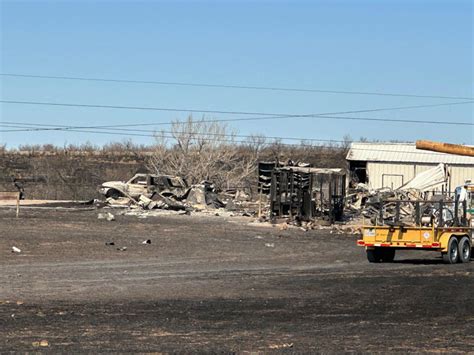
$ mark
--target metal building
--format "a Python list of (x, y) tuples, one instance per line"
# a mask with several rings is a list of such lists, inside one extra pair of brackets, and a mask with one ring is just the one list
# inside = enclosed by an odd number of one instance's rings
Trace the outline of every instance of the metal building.
[(397, 188), (407, 182), (419, 173), (435, 166), (440, 163), (446, 163), (450, 177), (447, 189), (451, 192), (457, 187), (469, 180), (474, 181), (474, 157), (461, 156), (457, 155), (433, 152), (421, 150), (417, 150), (414, 143), (352, 143), (347, 156), (351, 178), (359, 182), (368, 184), (370, 188), (376, 189), (384, 187)]

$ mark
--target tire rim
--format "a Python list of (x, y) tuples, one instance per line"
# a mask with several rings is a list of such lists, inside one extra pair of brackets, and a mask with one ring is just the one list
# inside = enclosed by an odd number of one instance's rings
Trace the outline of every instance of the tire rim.
[(458, 255), (458, 251), (456, 243), (452, 243), (450, 252), (450, 256), (452, 261), (456, 260)]
[(470, 257), (470, 247), (469, 243), (463, 243), (462, 251), (462, 255), (464, 260), (468, 260)]

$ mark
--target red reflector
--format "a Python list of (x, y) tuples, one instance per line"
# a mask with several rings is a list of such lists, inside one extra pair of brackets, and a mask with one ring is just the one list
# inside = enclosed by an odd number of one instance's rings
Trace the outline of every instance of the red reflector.
[(358, 240), (357, 243), (359, 245), (364, 246), (365, 244), (366, 243), (362, 240)]
[(365, 243), (365, 246), (369, 246), (370, 247), (375, 245), (372, 243)]
[(430, 246), (435, 247), (439, 247), (440, 245), (440, 243), (432, 243), (432, 245)]

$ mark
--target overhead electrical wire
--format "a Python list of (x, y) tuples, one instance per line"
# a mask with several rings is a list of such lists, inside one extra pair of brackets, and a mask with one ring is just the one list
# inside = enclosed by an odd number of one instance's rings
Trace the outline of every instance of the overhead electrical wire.
[[(151, 137), (156, 137), (156, 130), (120, 129), (119, 127), (153, 126), (174, 124), (171, 122), (162, 122), (158, 123), (109, 125), (97, 126), (72, 126), (24, 123), (14, 122), (1, 122), (0, 126), (6, 126), (10, 128), (20, 128), (13, 130), (0, 130), (0, 132), (40, 131), (45, 130), (70, 131), (86, 133), (109, 134), (113, 135)], [(389, 122), (452, 125), (461, 125), (470, 126), (474, 123), (466, 122), (434, 121), (412, 120), (401, 119), (403, 120), (379, 118), (330, 116), (327, 114), (307, 114), (305, 115), (286, 115), (265, 117), (243, 118), (244, 120), (284, 118), (307, 117), (314, 117), (334, 119), (361, 120)], [(368, 112), (388, 110), (394, 110), (448, 105), (463, 103), (450, 103), (448, 104), (420, 105), (412, 106), (404, 106), (352, 111), (344, 111), (345, 113)], [(296, 140), (310, 142), (320, 142), (341, 143), (345, 141), (314, 139), (309, 139), (290, 137), (275, 137), (264, 137), (269, 139), (284, 140)], [(233, 120), (235, 119), (213, 120), (199, 120), (195, 122), (217, 122)], [(108, 129), (116, 132), (93, 131), (90, 129)], [(232, 137), (249, 138), (256, 136), (234, 135)], [(129, 133), (132, 132), (153, 132), (153, 134), (145, 134)], [(127, 133), (119, 133), (116, 131), (126, 131)], [(173, 133), (168, 130), (161, 133)], [(178, 123), (182, 123), (187, 121), (174, 121)], [(174, 138), (172, 135), (167, 138)], [(231, 142), (236, 142), (234, 138)], [(464, 103), (473, 103), (470, 101)], [(238, 118), (237, 120), (242, 120), (242, 118)]]
[[(197, 139), (203, 141), (228, 143), (233, 144), (239, 143), (242, 144), (252, 144), (252, 142), (248, 140), (236, 139), (233, 137), (242, 138), (253, 138), (256, 136), (248, 135), (237, 135), (229, 134), (188, 132), (178, 132), (166, 131), (156, 132), (160, 134), (147, 134), (123, 133), (78, 129), (73, 126), (68, 126), (62, 125), (60, 126), (54, 126), (56, 131), (100, 134), (111, 135), (148, 137), (152, 138), (161, 137), (177, 140), (176, 134), (185, 133), (194, 134), (194, 133), (206, 136), (218, 136), (214, 138), (198, 137), (199, 138), (190, 137), (190, 139)], [(342, 144), (353, 143), (371, 143), (369, 142), (352, 141), (342, 140), (318, 139), (308, 139), (289, 137), (280, 137), (260, 136), (264, 139), (274, 139), (277, 141), (271, 142), (263, 142), (262, 145), (269, 144), (278, 144), (284, 146), (288, 146), (292, 147), (297, 146), (302, 146), (318, 148), (343, 149), (345, 148), (342, 146), (329, 145), (326, 143), (338, 143)], [(399, 151), (386, 149), (351, 147), (352, 150), (361, 151), (399, 153)], [(299, 140), (301, 143), (284, 143), (277, 140)], [(432, 155), (433, 153), (425, 152), (411, 152), (411, 154), (426, 155)], [(307, 142), (324, 142), (327, 144), (312, 144)], [(438, 154), (443, 155), (442, 153), (434, 153)]]
[[(324, 148), (335, 149), (345, 149), (341, 146), (327, 145), (322, 144), (318, 145), (306, 144), (303, 139), (303, 142), (298, 143), (268, 142), (263, 143), (263, 145), (268, 144), (277, 144), (282, 146), (295, 147)], [(234, 144), (238, 143), (243, 144), (253, 144), (247, 140), (238, 140), (226, 138), (204, 138), (200, 137), (199, 140), (213, 142), (220, 142)], [(369, 148), (351, 147), (350, 150), (361, 151), (376, 152), (399, 153), (397, 150), (383, 149)], [(114, 132), (95, 131), (87, 130), (79, 130), (73, 129), (75, 130), (63, 130), (69, 132), (75, 132), (112, 135), (118, 135), (123, 136), (123, 134)], [(157, 135), (132, 134), (125, 134), (128, 136), (153, 137)], [(433, 153), (423, 152), (412, 152), (409, 154), (426, 155), (432, 155)], [(170, 134), (162, 136), (165, 138), (168, 138), (176, 140), (176, 137)], [(331, 140), (335, 143), (344, 141)], [(434, 153), (435, 154), (444, 155), (441, 153)], [(366, 143), (364, 142), (356, 142), (359, 143)], [(323, 155), (327, 153), (322, 152)], [(344, 142), (347, 143), (352, 143), (350, 142)]]
[[(396, 123), (426, 124), (456, 126), (474, 126), (474, 122), (458, 121), (416, 120), (412, 119), (391, 119), (385, 118), (363, 117), (336, 116), (320, 114), (315, 114), (311, 117), (338, 120), (345, 120), (368, 121)], [(155, 130), (133, 129), (129, 127), (157, 126), (170, 125), (177, 123), (183, 123), (187, 121), (171, 121), (169, 122), (143, 123), (120, 124), (112, 125), (79, 126), (67, 126), (67, 127), (80, 129), (84, 128), (91, 129), (107, 129), (142, 132), (151, 132)], [(30, 125), (51, 127), (62, 126), (60, 125), (45, 125), (33, 123), (22, 123), (7, 121), (3, 121), (0, 125)], [(218, 122), (227, 121), (229, 120), (210, 119), (212, 120), (201, 119), (203, 120), (196, 120), (193, 122)], [(54, 128), (45, 128), (37, 130), (54, 130)], [(284, 116), (279, 117), (284, 119)]]
[(113, 79), (87, 77), (67, 76), (56, 76), (40, 75), (9, 73), (0, 73), (0, 76), (7, 77), (58, 80), (67, 80), (93, 82), (119, 83), (130, 84), (142, 84), (153, 85), (172, 86), (195, 87), (217, 88), (266, 91), (295, 92), (312, 93), (342, 94), (347, 95), (359, 95), (382, 96), (396, 97), (419, 98), (445, 99), (460, 100), (474, 100), (474, 97), (467, 97), (440, 95), (426, 95), (399, 93), (376, 92), (364, 91), (334, 90), (307, 88), (300, 88), (278, 87), (264, 86), (242, 85), (205, 83), (168, 81), (141, 80)]
[[(400, 119), (362, 117), (336, 116), (337, 115), (434, 107), (449, 106), (474, 103), (474, 97), (445, 96), (441, 95), (424, 95), (378, 92), (331, 90), (240, 85), (229, 85), (206, 83), (112, 79), (64, 76), (52, 76), (6, 73), (0, 73), (0, 76), (25, 78), (86, 81), (179, 86), (218, 88), (294, 92), (385, 96), (416, 98), (463, 100), (469, 101), (381, 108), (313, 114), (298, 114), (255, 112), (215, 110), (206, 110), (182, 108), (126, 106), (48, 102), (0, 100), (0, 103), (9, 104), (37, 105), (88, 108), (137, 110), (218, 114), (241, 115), (257, 115), (265, 117), (254, 117), (223, 119), (203, 119), (194, 122), (218, 122), (239, 121), (270, 120), (282, 118), (323, 118), (327, 119), (404, 123), (468, 126), (474, 126), (473, 122)], [(1, 122), (0, 126), (20, 129), (0, 130), (0, 132), (49, 131), (63, 131), (126, 136), (156, 137), (157, 133), (166, 138), (176, 139), (175, 134), (180, 132), (137, 129), (130, 129), (130, 127), (170, 125), (174, 123), (182, 123), (186, 121), (175, 121), (175, 122), (141, 123), (94, 126), (75, 126), (5, 122)], [(236, 140), (235, 138), (247, 138), (260, 137), (256, 135), (223, 134), (207, 132), (203, 136), (217, 136), (213, 138), (198, 138), (203, 140), (236, 143), (252, 143), (247, 140)], [(349, 141), (325, 139), (307, 139), (292, 137), (261, 136), (265, 139), (286, 140), (299, 140), (300, 144), (277, 143), (286, 146), (299, 146), (304, 145), (313, 146), (306, 142), (347, 143)], [(388, 149), (365, 149), (360, 147), (351, 149), (358, 150), (396, 152)], [(341, 149), (341, 146), (327, 145), (316, 145), (315, 147), (337, 148)], [(433, 154), (425, 152), (415, 152), (415, 154)]]
[[(50, 125), (41, 124), (36, 126), (35, 124), (25, 124), (1, 123), (0, 126), (5, 126), (8, 128), (18, 128), (20, 129), (6, 130), (0, 130), (0, 133), (15, 132), (40, 131), (76, 131), (80, 129), (96, 129), (96, 127), (90, 126), (82, 126)], [(158, 131), (154, 130), (125, 129), (113, 128), (109, 128), (110, 130), (128, 132), (147, 132), (151, 134), (142, 134), (139, 136), (151, 137), (155, 137), (162, 134), (175, 134), (184, 133), (186, 132), (174, 131), (168, 131), (162, 130)], [(284, 140), (306, 141), (342, 143), (342, 140), (306, 138), (288, 137), (273, 136), (263, 136), (267, 139)], [(241, 138), (253, 138), (264, 137), (257, 135), (225, 134), (208, 132), (199, 132), (194, 131), (189, 133), (194, 134), (199, 133), (197, 134), (208, 136), (221, 136)], [(127, 133), (120, 135), (129, 135)], [(44, 126), (48, 126), (48, 128), (44, 128)]]
[[(155, 134), (148, 134), (124, 133), (101, 131), (87, 130), (75, 129), (59, 128), (55, 131), (70, 132), (90, 133), (97, 134), (115, 135), (124, 136), (131, 136), (146, 137), (155, 138), (158, 136)], [(200, 137), (199, 139), (205, 141), (214, 141), (232, 143), (248, 143), (246, 144), (252, 143), (247, 140), (239, 140), (219, 137), (215, 138), (204, 138)], [(299, 143), (297, 144), (283, 143), (279, 142), (278, 144), (285, 146), (293, 146), (310, 145), (308, 144)], [(175, 139), (177, 138), (174, 135), (165, 133), (161, 137)], [(204, 135), (209, 135), (209, 133), (204, 133)], [(232, 135), (224, 135), (224, 137), (230, 136)], [(332, 142), (337, 143), (337, 140)], [(318, 140), (313, 139), (314, 142)], [(338, 148), (333, 146), (332, 146), (334, 148)]]
[[(433, 107), (448, 106), (474, 103), (474, 101), (467, 101), (451, 103), (432, 104), (405, 106), (334, 112), (315, 114), (289, 114), (267, 113), (260, 113), (240, 111), (226, 111), (170, 108), (145, 107), (129, 106), (120, 106), (81, 104), (59, 103), (27, 101), (0, 100), (0, 103), (13, 104), (40, 105), (77, 107), (98, 108), (128, 109), (187, 112), (212, 113), (247, 115), (261, 115), (266, 117), (260, 117), (224, 119), (200, 120), (196, 122), (220, 122), (250, 120), (260, 120), (284, 118), (300, 118), (309, 117), (335, 119), (392, 122), (409, 123), (432, 124), (457, 125), (471, 126), (474, 124), (467, 122), (435, 121), (411, 120), (401, 120), (381, 118), (359, 117), (351, 117), (331, 116), (329, 115), (399, 110)], [(149, 126), (166, 125), (172, 124), (174, 122), (159, 123), (110, 125), (100, 126), (59, 126), (55, 125), (55, 128), (38, 128), (38, 126), (47, 126), (49, 125), (33, 124), (10, 122), (5, 122), (0, 125), (8, 125), (12, 128), (15, 124), (20, 126), (18, 130), (5, 130), (0, 132), (9, 132), (31, 130), (47, 130), (70, 131), (87, 133), (129, 136), (156, 137), (156, 134), (146, 134), (130, 133), (130, 131), (146, 131), (144, 130), (134, 130), (126, 129), (127, 133), (96, 131), (90, 129), (98, 129), (121, 130), (117, 127)], [(336, 140), (302, 139), (291, 137), (266, 137), (264, 138), (296, 140), (304, 141), (337, 142)], [(248, 143), (248, 141), (237, 141), (233, 139), (228, 141), (232, 143)], [(289, 144), (281, 143), (279, 144), (292, 146), (296, 144)], [(174, 121), (178, 123), (182, 123), (187, 121)], [(176, 138), (171, 135), (166, 138)], [(25, 125), (30, 125), (30, 127), (25, 127)], [(209, 138), (208, 140), (217, 140)]]
[[(0, 123), (0, 126), (6, 126), (10, 128), (20, 128), (13, 130), (0, 130), (0, 132), (42, 131), (66, 130), (77, 129), (106, 129), (115, 131), (134, 132), (156, 133), (156, 130), (144, 129), (133, 129), (129, 127), (150, 126), (171, 125), (175, 122), (163, 122), (151, 124), (136, 123), (132, 124), (109, 125), (93, 126), (73, 126), (59, 125), (12, 122), (8, 121)], [(353, 120), (359, 120), (406, 123), (428, 124), (451, 125), (474, 126), (474, 123), (470, 122), (431, 121), (404, 119), (368, 118), (370, 117), (348, 117), (319, 115), (315, 117), (332, 119)], [(303, 138), (287, 137), (266, 137), (272, 139), (303, 140)], [(333, 142), (335, 140), (304, 139), (310, 141), (329, 141)], [(251, 137), (248, 135), (233, 135), (246, 138)], [(194, 122), (205, 122), (205, 120), (197, 120)], [(28, 128), (24, 128), (23, 126), (29, 126)], [(177, 122), (181, 123), (184, 121), (179, 121)], [(119, 128), (121, 127), (128, 127), (126, 128)]]
[[(115, 109), (138, 110), (163, 111), (174, 112), (208, 113), (219, 114), (246, 115), (257, 115), (266, 117), (239, 118), (231, 119), (208, 120), (217, 122), (238, 121), (265, 120), (283, 118), (312, 118), (333, 115), (362, 113), (401, 110), (423, 108), (448, 106), (468, 104), (474, 103), (474, 101), (467, 101), (448, 103), (402, 106), (368, 109), (310, 114), (299, 114), (277, 113), (235, 111), (213, 110), (209, 110), (182, 108), (148, 107), (136, 106), (122, 106), (66, 103), (29, 101), (5, 100), (0, 100), (0, 103), (6, 104), (35, 105), (88, 108)], [(392, 122), (419, 123), (452, 124), (454, 122), (446, 121), (399, 120), (391, 119), (361, 118), (354, 117), (334, 118), (333, 119)], [(468, 125), (468, 122), (455, 122), (454, 124), (464, 125)]]

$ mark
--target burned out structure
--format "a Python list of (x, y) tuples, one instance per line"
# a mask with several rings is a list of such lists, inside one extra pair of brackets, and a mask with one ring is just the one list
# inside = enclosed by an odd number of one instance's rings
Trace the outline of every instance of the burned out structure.
[(273, 161), (260, 161), (258, 164), (258, 192), (260, 196), (264, 195), (266, 196), (270, 195), (272, 178), (272, 173), (275, 168), (280, 167), (284, 165), (279, 162)]
[(346, 176), (342, 169), (324, 169), (308, 167), (286, 166), (284, 167), (276, 167), (272, 170), (271, 177), (270, 200), (270, 211), (271, 217), (288, 217), (291, 219), (310, 220), (316, 218), (320, 218), (325, 219), (331, 222), (337, 221), (342, 219), (344, 206), (344, 200), (346, 188)]

